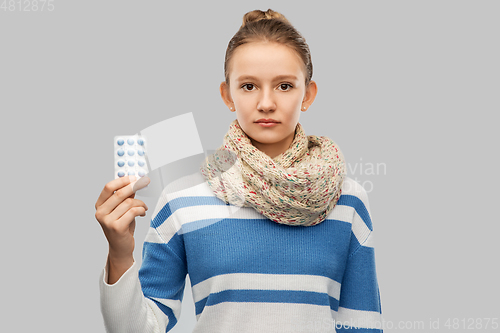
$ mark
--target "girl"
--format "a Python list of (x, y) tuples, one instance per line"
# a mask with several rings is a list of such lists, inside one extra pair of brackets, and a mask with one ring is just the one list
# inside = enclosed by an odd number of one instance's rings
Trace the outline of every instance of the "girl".
[(312, 65), (308, 45), (284, 16), (269, 9), (265, 12), (257, 10), (245, 14), (242, 26), (229, 43), (224, 66), (226, 80), (220, 84), (220, 93), (229, 110), (236, 113), (221, 147), (201, 164), (200, 173), (179, 181), (197, 184), (177, 191), (164, 190), (153, 214), (150, 229), (143, 246), (143, 263), (139, 270), (133, 259), (135, 216), (144, 216), (148, 206), (133, 197), (137, 187), (131, 177), (120, 178), (107, 183), (96, 202), (96, 216), (109, 242), (108, 260), (100, 280), (102, 313), (108, 332), (169, 332), (179, 319), (186, 275), (190, 276), (197, 320), (194, 332), (307, 332), (380, 331), (381, 309), (374, 259), (372, 228), (366, 193), (361, 186), (345, 176), (345, 163), (339, 148), (328, 137), (306, 136), (299, 120), (300, 112), (306, 111), (316, 98), (317, 86), (312, 79)]

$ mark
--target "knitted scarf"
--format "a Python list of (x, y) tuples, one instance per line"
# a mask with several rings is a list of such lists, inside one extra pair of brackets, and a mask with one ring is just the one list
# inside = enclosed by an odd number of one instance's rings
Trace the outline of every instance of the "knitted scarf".
[(341, 151), (333, 141), (326, 137), (306, 136), (302, 126), (298, 122), (292, 144), (285, 152), (273, 158), (256, 148), (241, 128), (236, 119), (231, 124), (221, 147), (205, 159), (200, 168), (202, 174), (215, 195), (226, 203), (242, 207), (252, 207), (269, 219), (277, 223), (298, 226), (312, 226), (324, 221), (339, 199), (345, 174), (345, 163)]

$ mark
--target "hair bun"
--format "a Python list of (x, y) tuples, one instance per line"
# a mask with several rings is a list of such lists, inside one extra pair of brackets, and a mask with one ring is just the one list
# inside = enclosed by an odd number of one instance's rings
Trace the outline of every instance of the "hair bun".
[(243, 27), (248, 23), (252, 22), (256, 22), (265, 19), (276, 19), (287, 23), (290, 24), (290, 23), (285, 17), (285, 16), (278, 12), (269, 9), (266, 11), (258, 10), (254, 10), (249, 12), (245, 14), (243, 18), (243, 22), (241, 27)]

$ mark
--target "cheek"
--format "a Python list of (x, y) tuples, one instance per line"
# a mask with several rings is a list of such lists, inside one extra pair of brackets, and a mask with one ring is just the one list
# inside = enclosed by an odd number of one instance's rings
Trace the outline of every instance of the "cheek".
[(237, 110), (239, 109), (241, 110), (246, 107), (247, 109), (250, 101), (248, 97), (244, 95), (240, 94), (237, 93), (239, 92), (236, 92), (232, 94), (232, 99), (234, 103)]
[(236, 118), (238, 121), (244, 132), (247, 132), (248, 128), (247, 124), (248, 125), (251, 123), (253, 123), (253, 119), (251, 119), (248, 112), (246, 112), (240, 108), (238, 112), (238, 110), (237, 108), (236, 114)]
[(283, 107), (288, 113), (292, 113), (295, 114), (300, 112), (302, 104), (302, 100), (299, 95), (299, 97), (293, 98), (284, 99), (281, 104)]

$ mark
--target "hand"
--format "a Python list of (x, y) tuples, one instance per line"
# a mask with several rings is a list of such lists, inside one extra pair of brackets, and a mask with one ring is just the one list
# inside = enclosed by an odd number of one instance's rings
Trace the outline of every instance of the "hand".
[(95, 217), (100, 224), (108, 241), (109, 247), (109, 253), (108, 257), (109, 263), (124, 268), (126, 266), (130, 267), (133, 262), (133, 252), (135, 245), (134, 239), (135, 223), (135, 217), (140, 216), (145, 216), (148, 209), (147, 205), (142, 201), (135, 198), (135, 192), (140, 189), (148, 185), (150, 180), (148, 177), (143, 177), (136, 182), (134, 176), (128, 176), (110, 181), (104, 187), (95, 205), (96, 210)]

